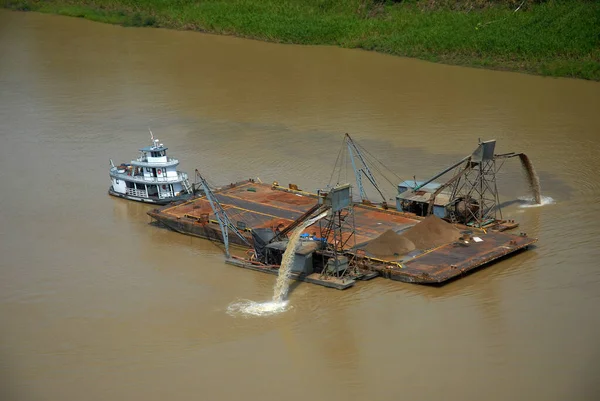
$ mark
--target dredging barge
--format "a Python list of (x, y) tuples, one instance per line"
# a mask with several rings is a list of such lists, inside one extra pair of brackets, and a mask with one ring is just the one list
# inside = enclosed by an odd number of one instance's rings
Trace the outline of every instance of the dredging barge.
[[(357, 172), (357, 181), (362, 200), (358, 203), (352, 200), (352, 187), (348, 184), (337, 185), (314, 193), (302, 191), (296, 185), (280, 186), (277, 182), (267, 184), (250, 179), (211, 190), (197, 170), (205, 195), (149, 211), (151, 217), (174, 231), (219, 242), (235, 244), (247, 248), (246, 257), (231, 256), (226, 247), (226, 263), (262, 272), (277, 274), (281, 256), (288, 245), (287, 235), (299, 227), (303, 230), (301, 243), (294, 245), (296, 255), (291, 278), (340, 289), (351, 287), (359, 279), (366, 280), (379, 276), (399, 281), (424, 284), (440, 284), (462, 276), (493, 261), (527, 248), (538, 240), (524, 234), (514, 235), (504, 231), (519, 226), (515, 222), (496, 218), (498, 208), (495, 184), (496, 160), (520, 155), (516, 154), (493, 155), (495, 141), (482, 142), (474, 153), (427, 181), (410, 183), (404, 182), (399, 185), (395, 211), (385, 203), (375, 204), (365, 200), (361, 180), (364, 176), (376, 184), (358, 148), (347, 135), (350, 152), (364, 164)], [(441, 185), (433, 182), (453, 168), (457, 169), (453, 177)], [(305, 228), (299, 226), (312, 217), (319, 222)]]

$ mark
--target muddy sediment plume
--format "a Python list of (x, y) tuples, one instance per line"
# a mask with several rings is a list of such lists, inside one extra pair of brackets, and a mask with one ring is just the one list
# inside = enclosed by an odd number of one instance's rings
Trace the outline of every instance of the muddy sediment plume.
[(533, 198), (536, 204), (540, 204), (542, 203), (540, 183), (539, 178), (536, 172), (530, 159), (525, 154), (521, 153), (519, 157), (530, 187), (532, 192)]
[(412, 227), (402, 234), (401, 236), (412, 241), (417, 249), (425, 250), (456, 241), (461, 235), (458, 229), (451, 224), (434, 215), (430, 215), (421, 222)]
[(395, 255), (403, 255), (415, 249), (415, 245), (408, 239), (403, 237), (392, 230), (388, 230), (368, 243), (364, 249), (375, 256), (382, 257), (387, 257)]

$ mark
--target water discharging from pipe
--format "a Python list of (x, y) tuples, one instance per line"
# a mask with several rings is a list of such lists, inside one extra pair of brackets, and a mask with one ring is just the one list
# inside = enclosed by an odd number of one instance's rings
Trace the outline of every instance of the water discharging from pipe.
[(525, 171), (529, 185), (530, 186), (535, 204), (542, 204), (542, 200), (540, 183), (539, 178), (534, 168), (532, 163), (526, 154), (522, 153), (519, 156), (522, 166)]
[(327, 215), (327, 212), (324, 212), (319, 215), (301, 224), (293, 232), (289, 239), (288, 244), (282, 258), (282, 262), (279, 271), (278, 277), (274, 289), (273, 302), (282, 302), (287, 294), (289, 287), (289, 276), (294, 259), (296, 250), (299, 244), (299, 240), (303, 230), (314, 223)]
[(326, 211), (317, 216), (302, 223), (291, 234), (283, 256), (276, 283), (275, 283), (272, 301), (259, 303), (253, 301), (245, 300), (231, 304), (227, 309), (228, 314), (233, 315), (241, 314), (244, 315), (263, 316), (270, 315), (286, 311), (288, 302), (285, 298), (289, 289), (290, 278), (290, 274), (293, 264), (296, 250), (300, 242), (300, 236), (305, 229), (326, 216), (328, 212)]

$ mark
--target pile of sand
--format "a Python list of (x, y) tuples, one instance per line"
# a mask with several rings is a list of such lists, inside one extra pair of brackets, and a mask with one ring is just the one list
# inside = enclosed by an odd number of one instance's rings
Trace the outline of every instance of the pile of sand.
[(364, 250), (376, 256), (382, 256), (403, 255), (415, 249), (415, 245), (408, 239), (404, 238), (391, 230), (388, 230), (378, 237), (372, 240), (365, 246)]
[(375, 256), (384, 257), (384, 256), (403, 255), (415, 249), (425, 250), (436, 247), (456, 241), (461, 235), (459, 231), (451, 224), (431, 214), (421, 222), (412, 227), (400, 235), (391, 230), (388, 230), (376, 238), (367, 243), (364, 250)]
[(458, 229), (457, 229), (451, 224), (434, 215), (430, 215), (421, 222), (412, 227), (403, 233), (401, 236), (412, 241), (417, 249), (425, 250), (456, 241), (461, 235)]

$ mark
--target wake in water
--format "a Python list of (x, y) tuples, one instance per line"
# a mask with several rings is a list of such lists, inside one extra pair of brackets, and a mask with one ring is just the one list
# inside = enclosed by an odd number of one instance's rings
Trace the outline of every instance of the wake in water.
[(540, 204), (536, 202), (535, 198), (531, 197), (519, 197), (518, 199), (525, 202), (518, 207), (522, 208), (526, 208), (539, 207), (547, 205), (554, 204), (555, 203), (554, 199), (548, 196), (541, 196), (540, 200)]
[(233, 316), (238, 314), (256, 316), (267, 316), (283, 312), (287, 309), (288, 300), (284, 300), (289, 289), (290, 276), (291, 268), (293, 264), (296, 251), (300, 242), (300, 236), (305, 229), (326, 216), (328, 212), (326, 211), (317, 216), (302, 223), (292, 232), (285, 250), (279, 270), (277, 280), (274, 287), (274, 294), (271, 302), (258, 303), (253, 301), (246, 300), (234, 303), (227, 308), (227, 313)]

